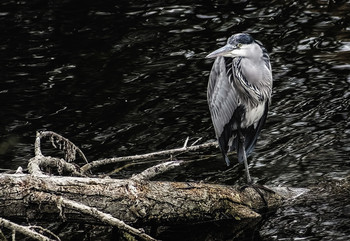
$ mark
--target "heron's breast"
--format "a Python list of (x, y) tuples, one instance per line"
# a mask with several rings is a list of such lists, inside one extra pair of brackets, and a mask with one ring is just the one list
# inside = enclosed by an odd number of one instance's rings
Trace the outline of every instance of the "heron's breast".
[(265, 103), (263, 102), (261, 103), (255, 107), (246, 107), (246, 111), (244, 117), (244, 118), (241, 123), (241, 128), (246, 128), (252, 125), (256, 126), (261, 118), (264, 112), (265, 108)]

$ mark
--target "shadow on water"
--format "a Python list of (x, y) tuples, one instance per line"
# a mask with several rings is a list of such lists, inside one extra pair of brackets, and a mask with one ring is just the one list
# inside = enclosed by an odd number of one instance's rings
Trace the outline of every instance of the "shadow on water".
[[(267, 123), (258, 142), (255, 153), (250, 161), (252, 175), (261, 182), (271, 185), (307, 186), (316, 184), (321, 180), (339, 180), (349, 175), (350, 129), (349, 122), (350, 89), (350, 29), (348, 23), (350, 19), (350, 5), (348, 1), (251, 1), (245, 6), (206, 0), (190, 3), (186, 1), (139, 1), (135, 3), (128, 1), (80, 1), (76, 0), (58, 1), (7, 1), (0, 2), (0, 27), (2, 35), (0, 42), (0, 115), (0, 168), (5, 170), (25, 166), (28, 159), (33, 156), (33, 143), (36, 130), (52, 130), (68, 138), (82, 148), (90, 160), (99, 158), (149, 152), (182, 145), (187, 136), (207, 140), (215, 138), (206, 102), (206, 85), (212, 61), (204, 59), (205, 55), (223, 44), (228, 36), (237, 32), (248, 32), (265, 44), (270, 54), (274, 75), (273, 99)], [(179, 173), (174, 172), (166, 178), (173, 180), (206, 180), (211, 182), (232, 184), (241, 179), (243, 173), (241, 167), (227, 169), (219, 156), (199, 163), (193, 163)], [(342, 238), (330, 233), (325, 234), (325, 239)]]

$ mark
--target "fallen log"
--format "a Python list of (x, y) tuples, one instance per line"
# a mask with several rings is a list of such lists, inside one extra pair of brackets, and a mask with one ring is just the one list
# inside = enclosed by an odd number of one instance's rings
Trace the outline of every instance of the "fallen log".
[[(57, 216), (66, 219), (85, 222), (86, 218), (76, 211), (68, 208), (62, 208), (56, 199), (50, 197), (50, 195), (58, 196), (84, 204), (90, 207), (94, 207), (103, 212), (123, 220), (124, 222), (134, 224), (175, 224), (192, 223), (230, 219), (240, 220), (248, 218), (252, 219), (260, 217), (259, 211), (267, 208), (271, 210), (276, 209), (282, 202), (283, 198), (276, 193), (262, 191), (268, 206), (266, 207), (260, 195), (252, 188), (248, 187), (242, 190), (237, 187), (199, 183), (166, 182), (152, 181), (136, 181), (132, 179), (108, 179), (69, 177), (46, 176), (36, 176), (25, 174), (2, 174), (0, 178), (0, 217), (18, 220), (57, 221)], [(98, 220), (87, 219), (91, 222), (99, 222)]]
[[(22, 226), (12, 222), (33, 223), (54, 223), (67, 221), (73, 223), (114, 226), (124, 234), (128, 233), (141, 240), (156, 240), (142, 230), (129, 226), (144, 227), (161, 227), (224, 222), (235, 226), (230, 229), (237, 233), (257, 223), (261, 218), (261, 214), (275, 210), (282, 204), (285, 199), (297, 196), (306, 191), (302, 189), (275, 188), (273, 192), (264, 188), (259, 189), (248, 186), (244, 188), (198, 182), (180, 182), (150, 181), (151, 178), (181, 165), (183, 161), (170, 161), (153, 166), (127, 179), (100, 178), (92, 174), (90, 169), (95, 166), (86, 164), (86, 171), (73, 163), (77, 151), (86, 162), (85, 157), (81, 150), (64, 137), (52, 132), (37, 133), (35, 144), (35, 156), (29, 160), (28, 167), (29, 174), (22, 174), (22, 168), (18, 168), (15, 174), (0, 174), (0, 226), (22, 233), (33, 238), (40, 234), (35, 230), (40, 226)], [(151, 158), (158, 155), (179, 153), (202, 148), (203, 145), (187, 147), (187, 139), (184, 147), (156, 153), (107, 160), (107, 164), (123, 161), (130, 159), (141, 160)], [(41, 153), (40, 142), (42, 137), (49, 137), (53, 146), (58, 147), (64, 151), (65, 159), (46, 156)], [(60, 240), (60, 238), (46, 229), (45, 238)], [(60, 176), (48, 175), (52, 170), (56, 170)], [(106, 163), (97, 161), (97, 166)], [(61, 176), (63, 174), (76, 176)], [(161, 237), (155, 233), (156, 237)]]

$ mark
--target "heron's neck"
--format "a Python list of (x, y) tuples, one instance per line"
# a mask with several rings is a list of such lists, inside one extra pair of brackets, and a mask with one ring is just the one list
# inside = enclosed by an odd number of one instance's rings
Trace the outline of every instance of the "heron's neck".
[(258, 44), (254, 43), (251, 48), (248, 49), (245, 56), (243, 56), (247, 61), (251, 62), (251, 64), (255, 65), (259, 65), (264, 64), (263, 57), (263, 52), (261, 48)]

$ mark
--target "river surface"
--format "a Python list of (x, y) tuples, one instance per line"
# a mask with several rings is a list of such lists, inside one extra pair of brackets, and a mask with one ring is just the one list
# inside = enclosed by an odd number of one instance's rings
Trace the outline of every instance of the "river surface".
[[(350, 172), (350, 1), (295, 1), (287, 0), (263, 1), (253, 0), (246, 4), (235, 4), (205, 0), (192, 3), (188, 1), (97, 1), (83, 0), (48, 1), (36, 0), (10, 1), (4, 0), (0, 5), (0, 172), (15, 169), (19, 166), (26, 167), (27, 160), (33, 156), (34, 137), (37, 130), (49, 130), (57, 132), (80, 146), (89, 160), (150, 152), (182, 146), (186, 138), (190, 136), (190, 143), (199, 138), (204, 142), (215, 138), (206, 101), (207, 80), (213, 60), (204, 58), (208, 53), (225, 44), (227, 37), (238, 32), (248, 32), (263, 43), (270, 54), (274, 80), (272, 102), (267, 121), (250, 162), (251, 175), (262, 184), (301, 187), (316, 185), (321, 181), (336, 181), (344, 179)], [(217, 149), (211, 152), (218, 155), (172, 174), (170, 180), (203, 180), (219, 183), (232, 184), (245, 179), (242, 167), (227, 169)], [(345, 233), (326, 232), (323, 240), (346, 240)]]

